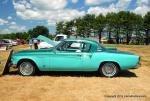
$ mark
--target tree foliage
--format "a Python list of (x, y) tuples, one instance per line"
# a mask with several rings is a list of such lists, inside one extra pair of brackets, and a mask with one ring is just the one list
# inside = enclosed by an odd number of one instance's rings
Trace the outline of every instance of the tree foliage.
[(150, 12), (148, 12), (144, 17), (144, 28), (145, 34), (144, 35), (145, 39), (145, 43), (147, 46), (150, 42)]
[(47, 27), (43, 26), (36, 26), (36, 27), (28, 31), (28, 34), (29, 32), (32, 37), (36, 37), (40, 35), (47, 36), (48, 38), (49, 31)]
[(16, 32), (18, 33), (5, 34), (0, 34), (0, 38), (3, 39), (17, 39), (17, 38), (21, 39), (25, 39), (26, 40), (29, 36), (30, 35), (26, 32)]
[[(61, 34), (74, 35), (82, 37), (89, 37), (92, 32), (93, 34), (94, 32), (95, 36), (99, 36), (99, 40), (101, 40), (103, 34), (108, 36), (108, 42), (111, 43), (112, 43), (113, 38), (117, 44), (121, 43), (132, 44), (149, 44), (150, 42), (150, 34), (149, 36), (150, 30), (150, 12), (149, 12), (143, 17), (140, 15), (136, 14), (132, 12), (126, 11), (121, 11), (117, 13), (109, 13), (105, 16), (104, 16), (101, 14), (97, 16), (95, 15), (86, 14), (85, 16), (79, 18), (66, 22), (60, 22), (56, 24), (57, 35), (58, 33), (59, 35), (61, 31)], [(75, 31), (71, 29), (76, 29)], [(62, 27), (62, 26), (66, 26), (67, 27)]]
[(53, 38), (53, 35), (50, 35), (49, 32), (48, 28), (44, 26), (37, 26), (34, 28), (27, 31), (29, 32), (19, 32), (8, 34), (0, 34), (0, 38), (3, 39), (1, 38), (8, 39), (18, 39), (16, 38), (27, 40), (30, 38), (34, 38), (33, 37), (35, 38), (40, 35), (42, 35), (46, 36), (50, 38)]

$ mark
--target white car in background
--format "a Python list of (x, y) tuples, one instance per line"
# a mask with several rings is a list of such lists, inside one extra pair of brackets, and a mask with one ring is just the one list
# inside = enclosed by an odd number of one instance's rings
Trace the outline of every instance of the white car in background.
[(10, 39), (2, 39), (7, 45), (8, 47), (12, 47), (13, 45), (12, 44), (12, 40)]
[(60, 34), (56, 35), (56, 37), (54, 39), (55, 42), (59, 43), (65, 39), (69, 38), (66, 36), (68, 35), (61, 34)]
[(2, 39), (8, 42), (9, 46), (14, 46), (18, 45), (18, 42), (16, 40), (8, 39)]
[(17, 40), (12, 40), (12, 44), (13, 46), (17, 46), (18, 44)]
[(10, 48), (10, 46), (9, 42), (2, 39), (0, 39), (0, 50), (6, 50)]
[(12, 41), (11, 39), (4, 39), (2, 40), (6, 41), (9, 46), (9, 47), (13, 46)]

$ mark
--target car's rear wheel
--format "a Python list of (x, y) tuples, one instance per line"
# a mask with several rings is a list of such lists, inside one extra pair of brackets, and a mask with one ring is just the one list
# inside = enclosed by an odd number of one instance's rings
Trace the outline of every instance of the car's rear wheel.
[(26, 76), (30, 76), (34, 75), (36, 71), (36, 67), (33, 62), (29, 61), (25, 61), (27, 60), (20, 62), (18, 65), (18, 71), (20, 75)]
[(119, 72), (119, 68), (118, 65), (114, 64), (116, 63), (109, 62), (105, 62), (107, 63), (102, 64), (102, 67), (101, 65), (99, 71), (102, 76), (107, 77), (113, 77), (117, 76), (118, 72)]

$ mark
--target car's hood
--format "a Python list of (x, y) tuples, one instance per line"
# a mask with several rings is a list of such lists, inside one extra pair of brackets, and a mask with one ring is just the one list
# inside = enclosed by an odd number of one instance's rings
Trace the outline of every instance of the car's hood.
[(36, 38), (39, 40), (41, 40), (53, 46), (53, 47), (57, 45), (57, 43), (50, 39), (44, 36), (40, 35)]
[(51, 48), (50, 49), (46, 49), (32, 50), (26, 50), (18, 51), (13, 53), (13, 56), (18, 55), (25, 55), (38, 54), (46, 54), (48, 51), (48, 53), (53, 51)]

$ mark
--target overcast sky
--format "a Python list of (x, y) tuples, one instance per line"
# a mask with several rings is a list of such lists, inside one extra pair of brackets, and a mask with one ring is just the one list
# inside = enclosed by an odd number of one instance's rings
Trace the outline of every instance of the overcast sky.
[(96, 15), (100, 14), (100, 13), (105, 15), (109, 12), (118, 12), (123, 10), (128, 11), (134, 12), (143, 16), (149, 11), (150, 11), (150, 0), (0, 0), (0, 33), (9, 33), (13, 32), (26, 31), (38, 25), (43, 25), (49, 28), (49, 32), (51, 33), (55, 33), (55, 26), (56, 22), (63, 21), (68, 21), (73, 19), (76, 18), (84, 16), (86, 14), (96, 14)]

